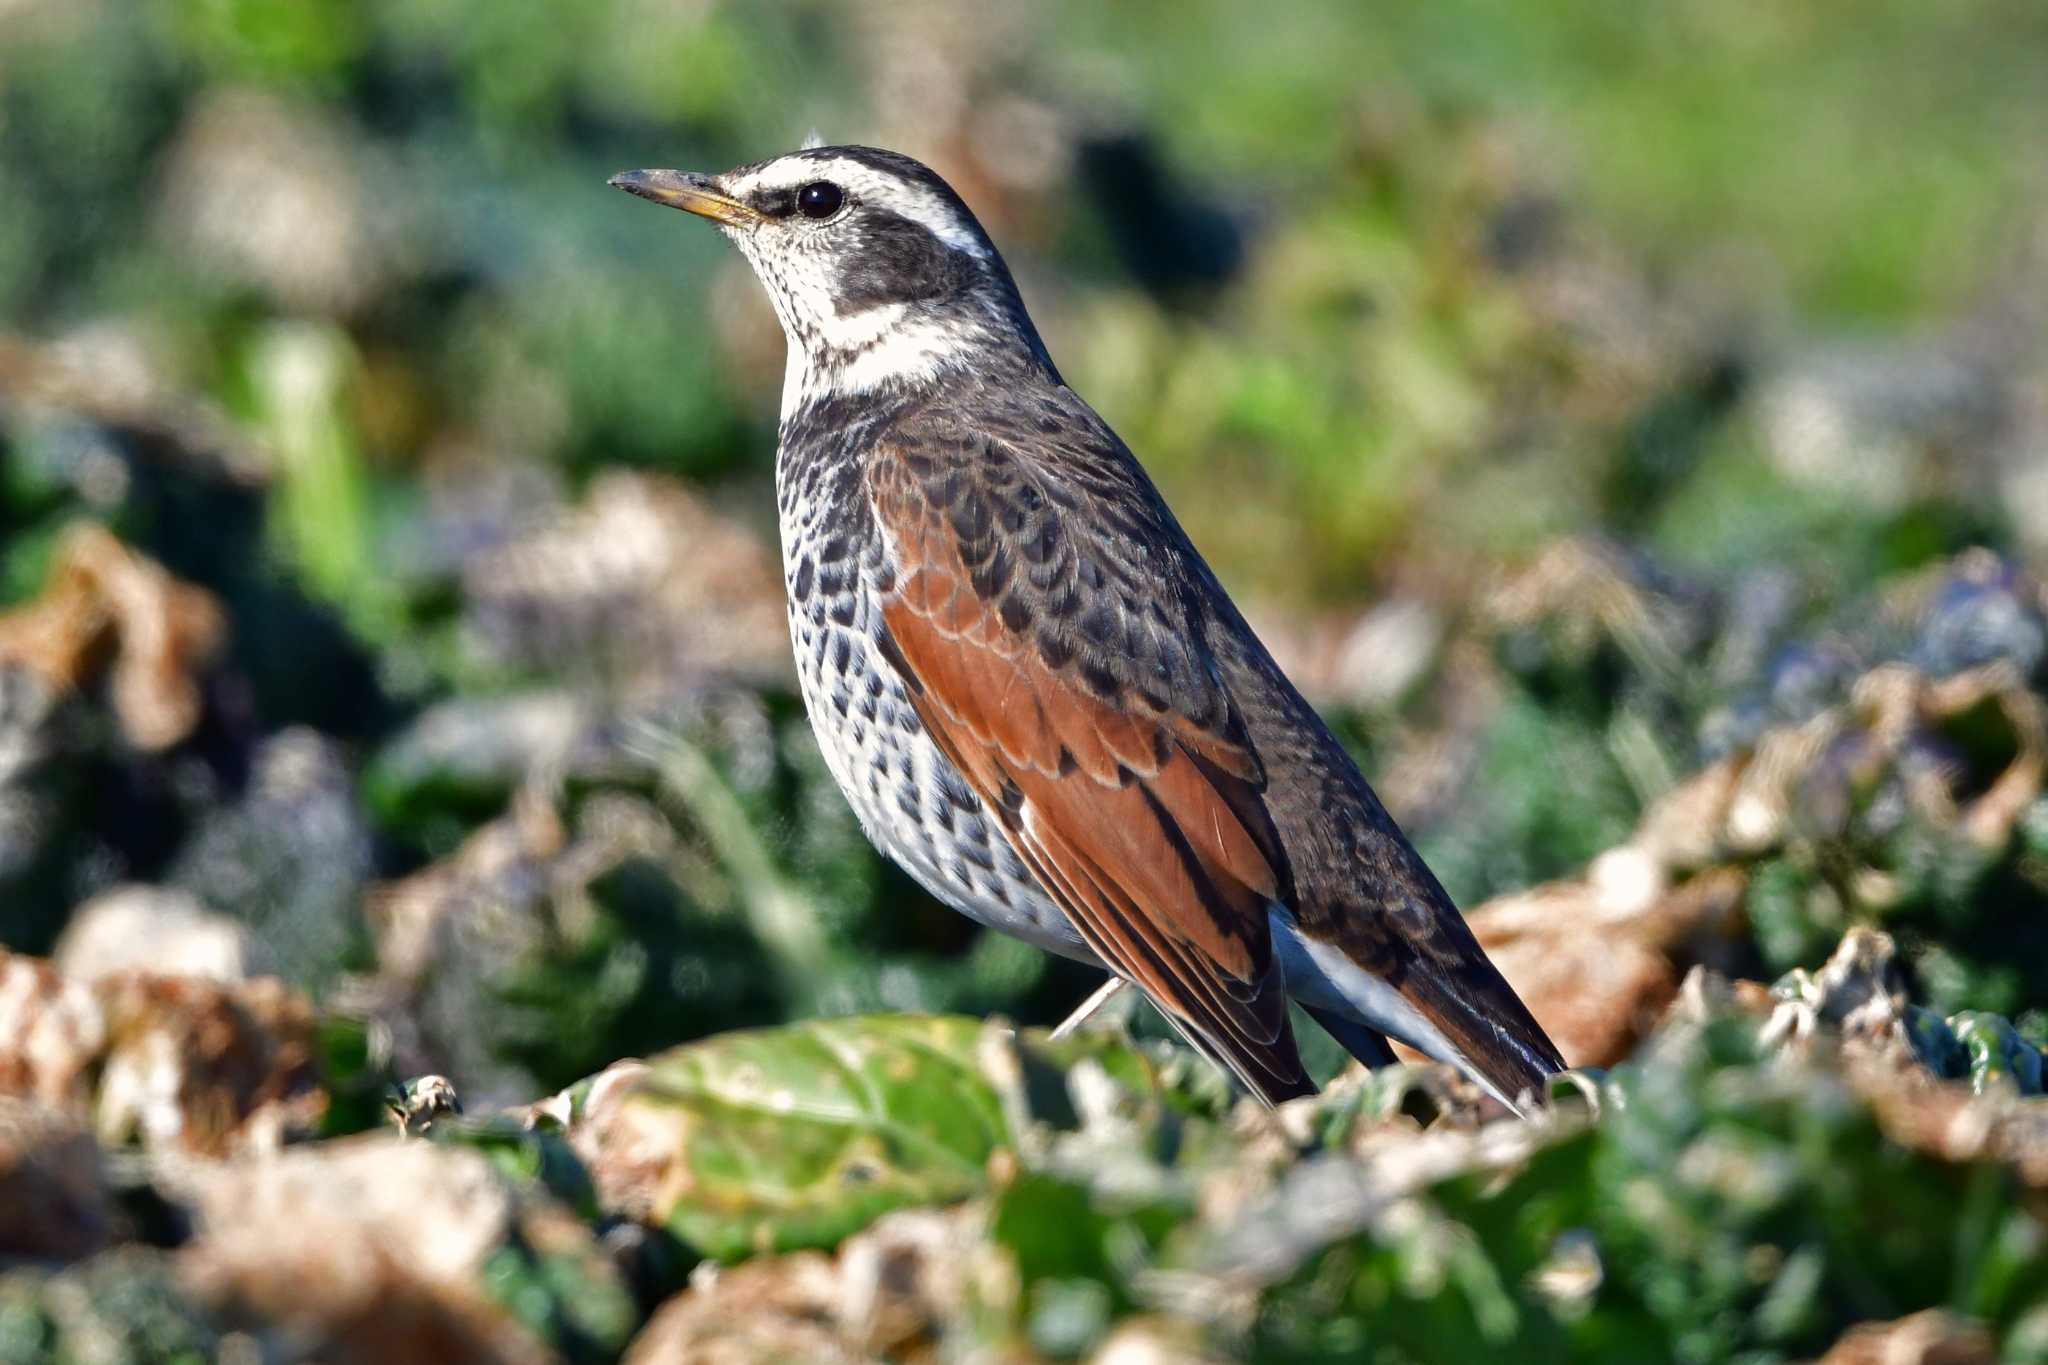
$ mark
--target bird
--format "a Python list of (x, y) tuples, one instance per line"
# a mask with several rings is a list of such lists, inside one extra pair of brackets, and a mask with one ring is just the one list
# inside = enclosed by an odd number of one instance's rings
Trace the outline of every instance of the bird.
[(1460, 1070), (1510, 1109), (1527, 1113), (1565, 1062), (1339, 742), (1265, 649), (1132, 452), (1058, 372), (992, 239), (960, 196), (926, 164), (892, 150), (818, 145), (716, 174), (660, 169), (620, 172), (609, 185), (713, 222), (758, 275), (788, 341), (774, 476), (788, 612), (803, 701), (827, 765), (871, 841), (941, 901), (979, 923), (1111, 973), (1098, 996), (1134, 984), (1187, 1041), (1268, 1106), (1313, 1093), (1290, 1018), (1289, 997), (1368, 1067), (1394, 1062), (1389, 1037)]

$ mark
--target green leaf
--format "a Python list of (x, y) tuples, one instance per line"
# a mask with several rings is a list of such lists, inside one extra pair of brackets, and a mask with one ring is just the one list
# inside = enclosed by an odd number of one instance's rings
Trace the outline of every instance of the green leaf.
[[(889, 1209), (954, 1201), (987, 1188), (990, 1157), (1016, 1142), (1014, 1127), (1033, 1123), (1042, 1106), (1004, 1094), (1020, 1069), (985, 1066), (990, 1047), (1010, 1036), (1002, 1026), (962, 1017), (879, 1015), (809, 1021), (771, 1029), (734, 1032), (672, 1050), (613, 1084), (603, 1077), (576, 1088), (572, 1135), (590, 1163), (604, 1202), (666, 1229), (707, 1256), (730, 1260), (754, 1253), (831, 1245)], [(1144, 1085), (1151, 1074), (1142, 1059), (1118, 1042), (1096, 1046), (1110, 1075)]]

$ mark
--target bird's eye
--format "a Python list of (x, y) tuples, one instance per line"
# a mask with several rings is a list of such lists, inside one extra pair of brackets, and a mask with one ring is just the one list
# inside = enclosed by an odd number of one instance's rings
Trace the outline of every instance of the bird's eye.
[(828, 218), (838, 211), (843, 202), (843, 193), (839, 187), (827, 181), (815, 181), (802, 186), (798, 191), (796, 200), (798, 211), (807, 217), (816, 220)]

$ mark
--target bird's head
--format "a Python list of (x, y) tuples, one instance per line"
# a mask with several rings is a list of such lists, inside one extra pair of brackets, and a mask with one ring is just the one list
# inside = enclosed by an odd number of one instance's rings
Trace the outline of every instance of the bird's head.
[(970, 209), (935, 172), (907, 156), (870, 147), (814, 147), (715, 175), (667, 170), (630, 171), (611, 177), (610, 185), (711, 220), (740, 247), (769, 294), (792, 351), (784, 408), (807, 397), (940, 382), (956, 370), (999, 379), (1006, 370), (1052, 370), (1006, 266)]

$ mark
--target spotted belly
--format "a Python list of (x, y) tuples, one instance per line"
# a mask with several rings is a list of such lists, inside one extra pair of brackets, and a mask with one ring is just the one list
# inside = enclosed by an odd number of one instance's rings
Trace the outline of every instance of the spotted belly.
[(928, 737), (910, 701), (906, 685), (877, 645), (879, 594), (863, 585), (861, 570), (848, 566), (844, 581), (832, 582), (819, 571), (817, 549), (785, 528), (785, 560), (791, 634), (802, 697), (825, 762), (872, 842), (936, 897), (969, 918), (1046, 950), (1091, 963), (1097, 960), (1002, 837), (974, 792)]

